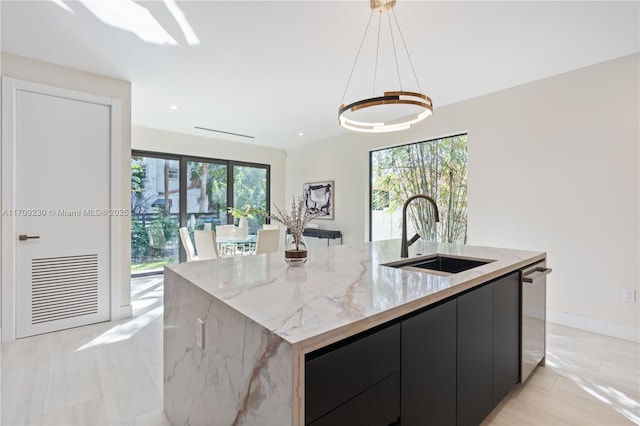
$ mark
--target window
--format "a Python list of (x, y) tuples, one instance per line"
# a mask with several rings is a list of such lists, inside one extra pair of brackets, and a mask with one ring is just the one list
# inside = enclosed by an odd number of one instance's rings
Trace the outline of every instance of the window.
[(418, 232), (423, 239), (456, 243), (466, 243), (467, 239), (467, 134), (378, 150), (370, 152), (370, 240), (401, 238), (402, 207), (407, 198), (416, 194), (426, 194), (435, 199), (439, 209), (440, 222), (436, 227), (433, 211), (429, 204), (419, 199), (413, 201), (408, 209), (408, 238)]
[(389, 208), (389, 191), (385, 190), (373, 189), (372, 192), (371, 206), (371, 210), (376, 211), (382, 211)]
[(168, 171), (168, 175), (169, 179), (176, 180), (178, 179), (179, 171), (180, 170), (176, 167), (174, 168), (170, 168)]
[[(233, 165), (233, 206), (236, 208), (243, 208), (252, 207), (266, 211), (268, 210), (267, 185), (265, 184), (268, 179), (268, 169), (251, 165)], [(260, 217), (254, 215), (248, 218), (249, 233), (256, 234), (258, 229), (264, 224), (264, 217)]]
[(191, 232), (196, 229), (200, 230), (209, 227), (215, 231), (215, 226), (227, 224), (228, 186), (228, 167), (226, 162), (203, 161), (187, 159), (186, 213), (187, 217), (186, 225)]
[[(148, 175), (149, 165), (145, 163), (142, 163), (137, 161), (133, 163), (132, 164), (132, 176), (137, 175), (140, 180), (144, 182), (148, 182)], [(135, 173), (134, 172), (134, 163), (136, 168)]]
[(176, 177), (179, 173), (180, 163), (177, 157), (164, 156), (138, 155), (134, 153), (131, 160), (131, 269), (132, 273), (160, 270), (164, 264), (177, 262), (179, 258), (178, 230), (179, 226), (179, 185), (176, 179), (171, 179), (171, 169), (175, 171)]
[[(186, 226), (190, 231), (207, 228), (215, 229), (216, 225), (233, 223), (233, 219), (228, 212), (228, 207), (243, 207), (248, 206), (268, 212), (270, 201), (270, 166), (266, 165), (138, 151), (132, 151), (131, 167), (131, 257), (132, 273), (145, 272), (161, 272), (164, 264), (175, 263), (184, 258), (178, 231), (179, 227)], [(254, 217), (249, 222), (249, 230), (253, 235), (264, 222), (264, 217)]]

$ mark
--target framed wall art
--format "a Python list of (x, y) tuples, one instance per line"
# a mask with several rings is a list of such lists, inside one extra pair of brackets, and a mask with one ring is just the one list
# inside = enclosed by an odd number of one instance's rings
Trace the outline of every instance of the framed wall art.
[(305, 208), (313, 214), (317, 214), (317, 219), (326, 219), (333, 220), (335, 208), (334, 203), (334, 181), (324, 181), (320, 182), (306, 183), (303, 186), (303, 191), (305, 199)]

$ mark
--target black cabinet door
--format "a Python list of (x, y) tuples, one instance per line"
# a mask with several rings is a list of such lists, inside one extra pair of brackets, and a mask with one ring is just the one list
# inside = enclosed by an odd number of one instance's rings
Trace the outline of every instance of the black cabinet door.
[(492, 409), (493, 325), (493, 287), (491, 283), (458, 297), (457, 316), (458, 320), (457, 327), (457, 424), (463, 426), (479, 425)]
[(497, 405), (500, 401), (519, 380), (520, 346), (520, 280), (519, 273), (517, 272), (499, 279), (493, 283), (494, 322), (493, 343), (493, 406)]
[(456, 306), (457, 302), (455, 299), (402, 321), (401, 326), (401, 422), (403, 426), (444, 425), (454, 425), (456, 421)]
[[(400, 369), (400, 323), (357, 336), (340, 343), (334, 348), (325, 353), (315, 354), (309, 354), (305, 366), (305, 423), (310, 423), (369, 388)], [(396, 404), (389, 395), (388, 404)], [(394, 397), (399, 401), (398, 392)]]
[(391, 375), (332, 411), (319, 418), (310, 424), (311, 426), (395, 426), (400, 415), (400, 376), (398, 371)]

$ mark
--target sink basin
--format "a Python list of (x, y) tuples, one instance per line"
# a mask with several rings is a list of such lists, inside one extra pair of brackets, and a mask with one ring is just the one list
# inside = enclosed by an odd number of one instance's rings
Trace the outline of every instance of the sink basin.
[(387, 263), (382, 265), (385, 266), (399, 268), (423, 272), (434, 273), (442, 275), (446, 275), (455, 274), (484, 265), (493, 261), (493, 260), (463, 257), (459, 256), (443, 255), (437, 254), (428, 256), (421, 257)]

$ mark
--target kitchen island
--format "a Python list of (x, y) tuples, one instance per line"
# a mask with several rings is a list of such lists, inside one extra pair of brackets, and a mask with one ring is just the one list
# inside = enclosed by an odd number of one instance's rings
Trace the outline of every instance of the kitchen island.
[[(401, 342), (410, 342), (404, 333), (413, 327), (417, 313), (448, 312), (468, 304), (467, 295), (478, 295), (492, 306), (479, 313), (471, 310), (470, 325), (475, 327), (477, 314), (493, 321), (494, 291), (487, 284), (508, 277), (513, 281), (514, 272), (546, 258), (543, 252), (434, 243), (419, 241), (410, 248), (410, 258), (437, 253), (491, 261), (483, 265), (452, 275), (433, 274), (381, 265), (399, 260), (400, 240), (391, 240), (351, 246), (334, 246), (310, 251), (308, 263), (299, 267), (288, 267), (280, 253), (185, 263), (165, 268), (164, 357), (164, 409), (171, 424), (252, 425), (295, 425), (331, 423), (327, 410), (348, 406), (344, 401), (305, 401), (305, 392), (340, 399), (339, 394), (368, 381), (381, 382), (391, 380), (390, 390), (397, 393), (401, 365), (411, 365), (411, 359), (405, 359), (410, 350), (394, 349)], [(361, 373), (358, 366), (368, 362), (358, 362), (349, 368), (351, 347), (362, 357), (372, 357), (372, 363), (392, 367), (390, 372), (374, 372), (381, 377), (355, 377), (355, 383), (336, 383), (337, 389), (324, 392), (314, 384), (325, 379), (333, 385), (332, 371), (324, 371), (325, 366), (340, 365), (348, 367), (338, 378)], [(464, 323), (464, 317), (453, 321), (453, 360), (455, 369), (456, 348), (469, 343), (461, 337), (470, 332), (472, 337), (479, 334), (473, 330), (462, 330), (454, 324)], [(509, 304), (519, 314), (519, 289), (516, 300), (511, 296)], [(495, 326), (519, 322), (515, 320), (496, 322)], [(463, 360), (458, 359), (457, 369), (466, 368)], [(380, 393), (378, 388), (372, 387), (371, 395)], [(387, 351), (391, 359), (380, 359)], [(398, 400), (398, 406), (411, 403)], [(359, 403), (371, 405), (370, 399)], [(354, 388), (355, 393), (369, 395)], [(310, 383), (310, 373), (316, 378)]]

